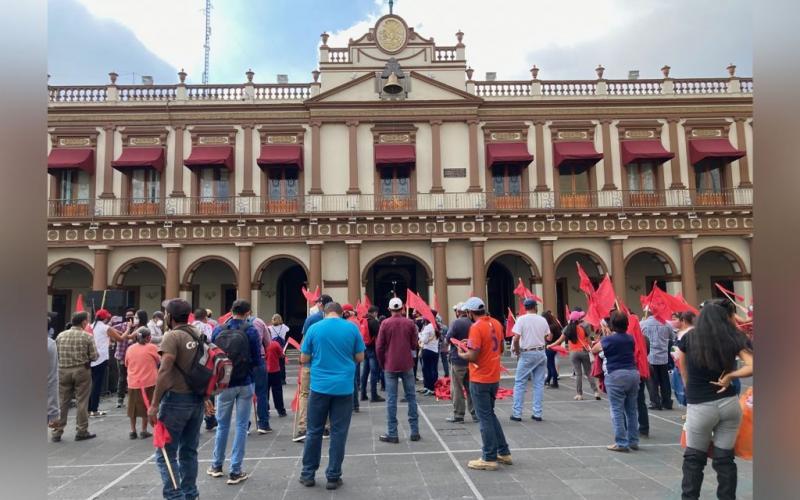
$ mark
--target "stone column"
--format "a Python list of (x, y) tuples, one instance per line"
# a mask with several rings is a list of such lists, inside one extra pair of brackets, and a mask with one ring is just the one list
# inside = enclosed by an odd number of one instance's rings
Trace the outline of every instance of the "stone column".
[(748, 234), (750, 235), (745, 236), (748, 246), (748, 263), (747, 261), (748, 266), (751, 276), (753, 275), (753, 265), (754, 261), (753, 255), (754, 257), (753, 250), (753, 234)]
[(538, 192), (549, 191), (546, 178), (545, 161), (544, 128), (545, 120), (534, 120), (535, 133), (536, 155), (535, 161), (536, 167), (536, 186), (535, 191)]
[(433, 120), (430, 122), (432, 138), (432, 182), (431, 193), (440, 193), (444, 192), (442, 184), (441, 146), (441, 138), (440, 127), (442, 124), (442, 120)]
[(682, 181), (679, 147), (678, 129), (677, 127), (680, 119), (674, 118), (667, 119), (669, 127), (669, 133), (670, 151), (676, 155), (670, 161), (672, 176), (672, 181), (669, 189), (685, 189), (685, 186)]
[(348, 292), (348, 302), (354, 305), (360, 300), (361, 294), (361, 280), (360, 257), (361, 240), (345, 240), (348, 251), (348, 272), (347, 276)]
[(486, 281), (484, 246), (488, 238), (484, 237), (471, 237), (470, 241), (472, 245), (472, 264), (473, 270), (472, 274), (473, 294), (476, 296), (486, 300)]
[(306, 242), (309, 247), (309, 284), (308, 288), (312, 293), (318, 285), (322, 290), (322, 249), (323, 241), (308, 241)]
[(678, 236), (680, 248), (681, 275), (682, 281), (682, 293), (687, 302), (693, 306), (697, 307), (697, 283), (695, 275), (695, 271), (693, 249), (693, 241), (699, 235), (693, 234), (684, 234)]
[(162, 244), (162, 247), (166, 249), (167, 255), (166, 277), (165, 290), (165, 295), (167, 299), (175, 298), (179, 297), (180, 289), (180, 250), (183, 246), (180, 244)]
[(478, 129), (479, 119), (471, 119), (467, 121), (469, 128), (469, 185), (468, 192), (481, 192), (478, 162)]
[(238, 273), (237, 284), (237, 294), (238, 298), (250, 302), (252, 297), (251, 266), (251, 261), (252, 249), (254, 245), (252, 242), (237, 242), (235, 244), (239, 251)]
[(243, 124), (242, 128), (244, 136), (243, 167), (243, 187), (240, 196), (251, 197), (256, 195), (253, 189), (253, 132), (254, 124)]
[(542, 278), (542, 287), (543, 311), (550, 310), (557, 316), (557, 304), (555, 267), (554, 254), (554, 243), (558, 237), (542, 237), (540, 239), (542, 262), (541, 260)]
[(447, 287), (446, 247), (449, 238), (435, 238), (431, 240), (433, 250), (434, 262), (434, 291), (440, 308), (439, 313), (442, 317), (444, 322), (449, 323), (448, 286)]
[(93, 245), (88, 248), (94, 251), (94, 266), (92, 288), (93, 291), (102, 291), (108, 289), (108, 260), (110, 247), (106, 245)]
[(104, 150), (105, 148), (103, 167), (103, 190), (99, 197), (102, 199), (112, 199), (116, 197), (113, 191), (113, 170), (111, 164), (114, 154), (114, 143), (115, 127), (110, 124), (104, 126)]
[(308, 194), (323, 194), (321, 186), (321, 173), (320, 168), (321, 145), (320, 132), (321, 122), (317, 121), (312, 121), (311, 124), (312, 154), (311, 177), (311, 187)]
[(600, 121), (602, 128), (603, 156), (604, 184), (602, 190), (607, 191), (612, 190), (616, 190), (617, 188), (614, 182), (613, 173), (613, 166), (610, 128), (611, 120), (605, 119)]
[(349, 187), (346, 194), (360, 194), (360, 190), (358, 180), (358, 162), (357, 139), (357, 129), (359, 122), (357, 121), (347, 121), (346, 124), (348, 128), (349, 142)]
[[(751, 188), (753, 185), (750, 178), (748, 163), (748, 156), (746, 155), (738, 160), (740, 176), (739, 188)], [(746, 151), (746, 146), (745, 123), (747, 118), (743, 117), (738, 117), (734, 120), (736, 124), (737, 147), (739, 150)]]
[(623, 243), (629, 236), (612, 236), (607, 239), (609, 239), (611, 247), (611, 257), (612, 269), (611, 276), (616, 296), (624, 300), (626, 296), (626, 280), (623, 247)]
[[(173, 165), (174, 169), (173, 174), (173, 189), (170, 195), (172, 197), (185, 197), (186, 195), (183, 189), (183, 175), (185, 167), (183, 163), (184, 159), (183, 147), (184, 145), (184, 135), (185, 125), (176, 125), (174, 128), (175, 141), (173, 155), (174, 160)], [(177, 297), (177, 293), (172, 297), (173, 298)], [(170, 297), (167, 293), (168, 298)]]

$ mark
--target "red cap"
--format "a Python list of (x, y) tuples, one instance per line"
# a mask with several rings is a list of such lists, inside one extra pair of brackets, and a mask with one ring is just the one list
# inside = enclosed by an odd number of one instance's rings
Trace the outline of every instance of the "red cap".
[(98, 320), (103, 321), (107, 320), (111, 318), (111, 315), (109, 311), (105, 309), (98, 309), (94, 317)]
[(354, 306), (348, 303), (342, 305), (342, 310), (345, 311), (354, 311)]

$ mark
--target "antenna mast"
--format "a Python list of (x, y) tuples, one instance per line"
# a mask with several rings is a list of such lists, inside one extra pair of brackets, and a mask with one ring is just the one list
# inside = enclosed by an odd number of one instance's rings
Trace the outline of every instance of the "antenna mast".
[(207, 86), (209, 77), (209, 64), (210, 48), (211, 26), (211, 9), (212, 7), (211, 0), (205, 0), (205, 32), (204, 55), (204, 69), (202, 77), (202, 84)]

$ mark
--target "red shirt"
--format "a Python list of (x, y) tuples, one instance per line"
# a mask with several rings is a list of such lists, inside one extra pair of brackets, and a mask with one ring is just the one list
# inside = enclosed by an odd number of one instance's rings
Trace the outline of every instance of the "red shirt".
[(376, 356), (381, 367), (387, 372), (404, 372), (412, 369), (414, 363), (411, 352), (416, 352), (418, 341), (417, 329), (413, 321), (402, 316), (393, 316), (381, 322), (376, 342)]
[(469, 363), (469, 380), (480, 383), (496, 383), (500, 381), (501, 347), (503, 343), (504, 330), (500, 323), (487, 315), (481, 316), (470, 328), (468, 340), (468, 349), (478, 351), (477, 361)]
[(275, 373), (280, 371), (280, 364), (279, 360), (285, 356), (280, 343), (275, 340), (271, 340), (267, 348), (265, 358), (266, 358), (267, 372), (270, 373)]

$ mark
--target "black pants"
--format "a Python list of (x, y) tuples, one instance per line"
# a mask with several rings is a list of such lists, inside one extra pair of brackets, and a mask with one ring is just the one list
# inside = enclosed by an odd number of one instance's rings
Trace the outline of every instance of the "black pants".
[(545, 382), (547, 384), (552, 382), (553, 387), (558, 387), (558, 382), (559, 374), (558, 374), (555, 361), (557, 354), (555, 351), (549, 349), (545, 349), (545, 352), (547, 360), (547, 374)]
[(648, 411), (645, 400), (645, 381), (641, 380), (640, 382), (637, 400), (638, 413), (639, 433), (641, 435), (649, 435), (649, 418)]
[(122, 402), (127, 394), (127, 369), (125, 365), (124, 360), (115, 360), (118, 368), (117, 394), (118, 402)]
[(286, 410), (284, 404), (281, 374), (280, 372), (267, 373), (268, 388), (271, 392), (273, 401), (273, 405), (277, 410), (279, 415), (286, 415)]
[(279, 360), (280, 366), (280, 377), (281, 383), (285, 385), (286, 383), (286, 369), (285, 358), (281, 357)]
[(100, 397), (108, 365), (108, 360), (107, 360), (95, 366), (91, 367), (92, 385), (88, 406), (88, 412), (97, 412), (98, 410)]
[(650, 377), (648, 380), (648, 389), (651, 405), (657, 408), (672, 409), (672, 406), (670, 377), (667, 364), (659, 365), (650, 364)]

